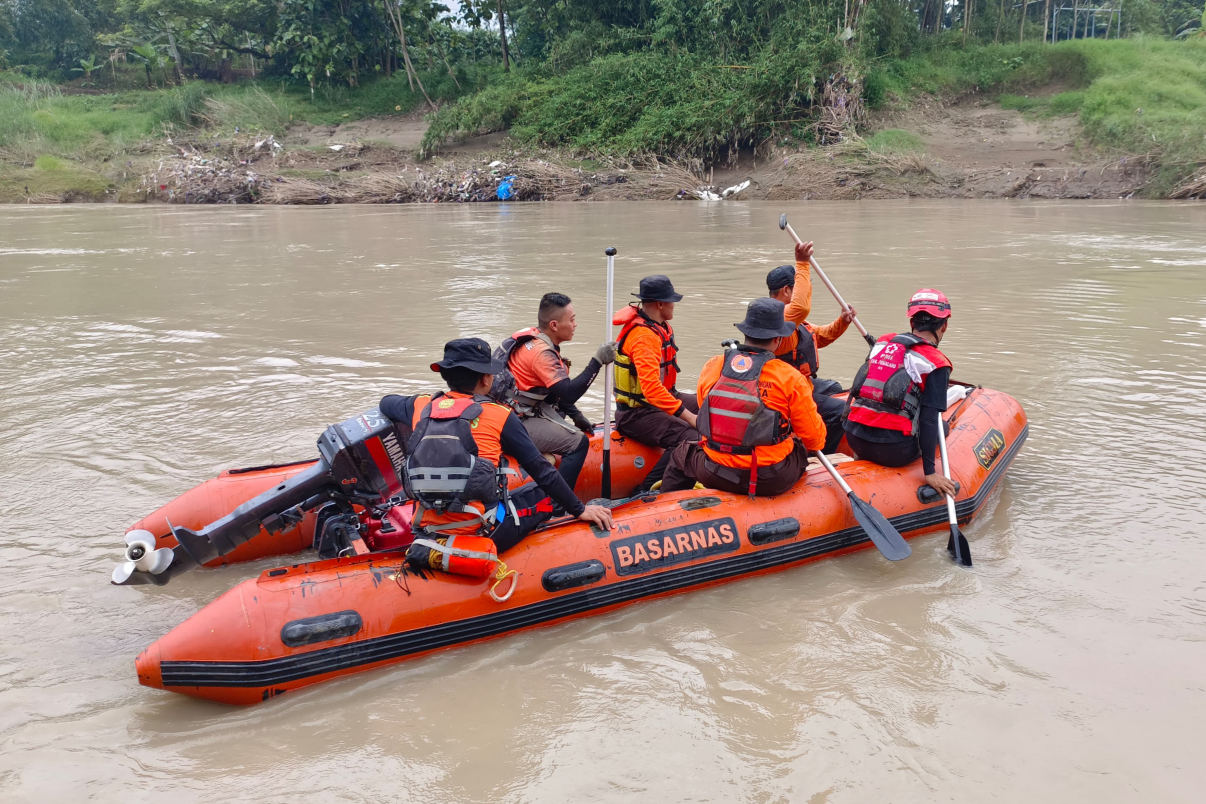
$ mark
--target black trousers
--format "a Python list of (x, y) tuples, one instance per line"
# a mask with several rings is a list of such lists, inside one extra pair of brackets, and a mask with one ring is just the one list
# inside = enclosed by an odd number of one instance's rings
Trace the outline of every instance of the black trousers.
[(847, 441), (850, 447), (854, 452), (858, 459), (867, 460), (879, 465), (890, 467), (897, 467), (904, 466), (918, 459), (921, 455), (919, 444), (916, 437), (902, 436), (900, 440), (885, 442), (874, 442), (846, 433)]
[[(616, 429), (623, 436), (647, 445), (661, 447), (664, 451), (640, 485), (637, 491), (647, 491), (662, 477), (669, 462), (673, 449), (681, 443), (688, 441), (698, 441), (700, 436), (697, 430), (678, 417), (669, 414), (651, 405), (644, 405), (633, 408), (617, 405), (616, 416)], [(697, 395), (676, 392), (676, 396), (692, 413), (698, 413)]]
[[(720, 465), (713, 461), (698, 443), (684, 442), (673, 450), (671, 459), (663, 477), (661, 490), (667, 492), (692, 488), (696, 481), (707, 487), (742, 494), (749, 494), (749, 471)], [(799, 441), (795, 441), (791, 452), (783, 459), (773, 464), (758, 466), (755, 496), (774, 496), (789, 490), (807, 470), (808, 451)]]
[(826, 429), (826, 437), (823, 451), (828, 454), (835, 451), (844, 433), (844, 426), (846, 415), (846, 401), (822, 393), (814, 392), (813, 398)]
[(536, 483), (528, 483), (510, 492), (510, 498), (519, 519), (518, 524), (510, 511), (497, 524), (489, 536), (495, 543), (500, 554), (516, 544), (532, 531), (552, 517), (554, 512), (553, 502), (546, 492)]

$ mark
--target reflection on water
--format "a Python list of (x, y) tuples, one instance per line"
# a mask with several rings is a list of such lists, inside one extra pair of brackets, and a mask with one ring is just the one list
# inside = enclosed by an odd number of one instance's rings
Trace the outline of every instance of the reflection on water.
[[(0, 225), (0, 421), (6, 439), (0, 556), (10, 573), (1, 595), (0, 790), (8, 800), (152, 798), (165, 789), (186, 801), (281, 799), (304, 791), (319, 800), (827, 800), (1040, 799), (1187, 800), (1206, 778), (1194, 752), (1200, 717), (1206, 587), (1202, 579), (1205, 471), (1199, 455), (1206, 409), (1204, 208), (1180, 204), (862, 203), (858, 204), (610, 204), (302, 209), (11, 208)], [(114, 588), (106, 584), (125, 526), (221, 468), (310, 457), (320, 431), (392, 391), (421, 391), (437, 380), (427, 366), (447, 338), (477, 334), (495, 342), (533, 321), (538, 297), (553, 289), (573, 296), (581, 329), (567, 356), (585, 361), (603, 335), (604, 247), (615, 244), (617, 304), (649, 273), (668, 273), (685, 296), (674, 321), (688, 379), (729, 335), (771, 267), (791, 259), (790, 242), (775, 224), (784, 210), (802, 236), (818, 241), (818, 260), (875, 333), (903, 327), (904, 301), (918, 286), (940, 286), (955, 305), (945, 348), (960, 379), (1011, 392), (1028, 410), (1032, 435), (996, 498), (967, 533), (977, 560), (972, 572), (951, 565), (939, 537), (917, 541), (910, 561), (892, 565), (867, 552), (431, 657), (311, 689), (252, 709), (234, 710), (138, 688), (131, 661), (142, 647), (257, 568), (227, 568), (183, 576), (167, 588)], [(866, 350), (855, 334), (824, 350), (822, 374), (848, 382)], [(838, 309), (818, 282), (812, 321), (830, 321)], [(601, 383), (583, 405), (599, 416)]]

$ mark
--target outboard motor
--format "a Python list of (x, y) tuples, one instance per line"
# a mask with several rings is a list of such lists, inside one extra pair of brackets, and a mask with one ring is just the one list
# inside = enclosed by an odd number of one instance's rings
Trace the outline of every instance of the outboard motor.
[(225, 516), (196, 531), (172, 525), (171, 531), (179, 544), (174, 548), (154, 549), (155, 536), (142, 530), (128, 533), (125, 561), (113, 570), (113, 584), (165, 583), (170, 576), (227, 554), (256, 535), (262, 527), (272, 533), (283, 532), (300, 523), (305, 513), (332, 500), (371, 506), (402, 494), (403, 452), (404, 437), (399, 434), (392, 421), (375, 409), (327, 428), (318, 441), (320, 460), (311, 468), (244, 503)]

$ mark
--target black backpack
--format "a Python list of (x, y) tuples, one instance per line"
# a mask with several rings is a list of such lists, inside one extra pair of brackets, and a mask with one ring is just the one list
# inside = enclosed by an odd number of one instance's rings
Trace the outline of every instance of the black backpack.
[(509, 406), (517, 389), (516, 381), (509, 368), (509, 360), (512, 352), (518, 344), (515, 338), (507, 338), (493, 353), (493, 359), (502, 363), (503, 369), (494, 375), (493, 383), (488, 393), (489, 398), (496, 402)]
[(491, 462), (479, 457), (471, 423), (483, 413), (482, 404), (473, 398), (454, 398), (441, 393), (433, 397), (422, 413), (407, 443), (403, 482), (406, 494), (427, 509), (458, 512), (468, 510), (467, 503), (475, 501), (484, 504), (488, 513), (499, 500), (499, 471)]

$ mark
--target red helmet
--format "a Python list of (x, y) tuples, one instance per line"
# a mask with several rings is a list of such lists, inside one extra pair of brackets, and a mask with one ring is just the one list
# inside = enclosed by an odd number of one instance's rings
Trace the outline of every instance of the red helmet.
[(916, 292), (909, 300), (907, 309), (909, 318), (920, 312), (925, 312), (937, 318), (948, 318), (951, 314), (951, 305), (945, 294), (938, 290), (929, 288), (925, 288)]

